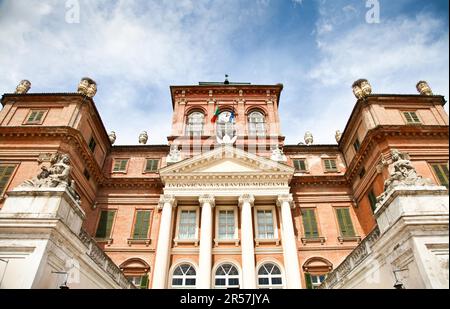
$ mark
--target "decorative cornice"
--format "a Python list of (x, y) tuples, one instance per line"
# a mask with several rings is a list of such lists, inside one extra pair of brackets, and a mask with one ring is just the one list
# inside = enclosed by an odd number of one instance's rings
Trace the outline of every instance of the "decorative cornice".
[(240, 196), (238, 202), (239, 200), (239, 207), (241, 208), (245, 203), (250, 205), (250, 207), (253, 207), (255, 199), (253, 195), (251, 194), (244, 194)]
[(199, 197), (200, 208), (201, 206), (202, 208), (205, 204), (209, 204), (212, 207), (216, 206), (215, 205), (215, 199), (214, 195), (210, 194), (204, 194)]

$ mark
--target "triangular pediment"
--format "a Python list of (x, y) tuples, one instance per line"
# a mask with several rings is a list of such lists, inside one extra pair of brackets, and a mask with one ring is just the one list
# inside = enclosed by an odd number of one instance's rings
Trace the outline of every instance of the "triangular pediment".
[(160, 170), (160, 174), (163, 179), (167, 176), (172, 176), (176, 175), (180, 176), (193, 175), (197, 176), (204, 175), (208, 175), (212, 177), (220, 175), (266, 175), (273, 174), (289, 176), (294, 174), (294, 168), (266, 158), (261, 157), (243, 150), (228, 146), (224, 146), (216, 149), (166, 167)]

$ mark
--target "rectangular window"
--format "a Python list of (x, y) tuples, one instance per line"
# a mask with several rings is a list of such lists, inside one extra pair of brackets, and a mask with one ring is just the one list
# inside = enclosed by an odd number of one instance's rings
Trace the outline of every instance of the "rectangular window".
[(149, 210), (138, 210), (137, 212), (136, 210), (136, 215), (133, 232), (133, 239), (147, 239), (148, 237), (148, 232), (150, 223), (150, 219), (151, 211)]
[(306, 168), (306, 160), (302, 159), (295, 159), (293, 160), (294, 166), (296, 171), (304, 171), (308, 170)]
[(127, 165), (128, 161), (128, 159), (115, 159), (114, 162), (113, 172), (126, 172)]
[(353, 146), (356, 152), (358, 152), (360, 148), (360, 143), (358, 138), (357, 137), (353, 144)]
[(0, 196), (3, 195), (6, 190), (6, 188), (14, 171), (16, 167), (16, 165), (0, 165)]
[(349, 208), (337, 208), (336, 211), (341, 237), (352, 237), (356, 236), (354, 230), (353, 225), (351, 220)]
[(274, 221), (273, 214), (272, 210), (257, 210), (257, 223), (258, 229), (257, 234), (259, 239), (273, 239), (275, 238), (274, 229)]
[(324, 159), (324, 163), (325, 169), (327, 172), (333, 172), (337, 171), (337, 167), (336, 160), (334, 159)]
[(305, 238), (315, 238), (319, 237), (318, 227), (316, 219), (315, 210), (316, 209), (302, 209), (302, 216), (304, 231)]
[(196, 237), (197, 214), (196, 210), (182, 210), (180, 213), (180, 217), (178, 235), (178, 239), (195, 239)]
[(377, 202), (377, 198), (373, 190), (372, 190), (368, 193), (368, 197), (371, 207), (372, 211), (375, 211)]
[(89, 142), (89, 150), (90, 148), (91, 152), (94, 152), (95, 149), (97, 144), (96, 143), (95, 139), (93, 138), (95, 137), (91, 137), (90, 141)]
[[(435, 174), (439, 181), (439, 184), (448, 188), (449, 188), (449, 180), (448, 182), (449, 176), (449, 172), (448, 165), (446, 164), (433, 164), (431, 165)], [(1, 189), (0, 191), (1, 193)]]
[(46, 115), (47, 110), (31, 110), (27, 117), (26, 124), (42, 124), (45, 113)]
[(218, 229), (218, 238), (222, 240), (230, 239), (234, 239), (235, 237), (235, 218), (234, 211), (232, 210), (220, 210), (219, 212)]
[(158, 170), (159, 160), (157, 159), (147, 159), (146, 163), (145, 172), (157, 172)]
[(113, 224), (116, 211), (114, 210), (102, 210), (101, 213), (99, 223), (97, 229), (96, 236), (94, 237), (101, 239), (110, 239), (111, 237), (111, 232)]
[(417, 112), (406, 111), (408, 112), (403, 112), (405, 118), (408, 124), (420, 124), (421, 122), (416, 113)]

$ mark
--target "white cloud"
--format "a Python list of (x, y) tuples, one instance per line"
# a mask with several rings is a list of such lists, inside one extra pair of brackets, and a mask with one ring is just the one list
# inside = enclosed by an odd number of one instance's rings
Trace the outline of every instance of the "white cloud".
[[(44, 1), (13, 0), (0, 2), (0, 70), (9, 74), (0, 74), (0, 92), (12, 92), (19, 80), (26, 78), (32, 81), (32, 92), (74, 91), (80, 78), (84, 76), (92, 77), (98, 84), (98, 93), (95, 100), (106, 128), (117, 132), (117, 143), (134, 144), (140, 131), (148, 129), (151, 143), (166, 143), (166, 136), (170, 134), (171, 116), (172, 110), (168, 85), (173, 84), (188, 84), (203, 80), (222, 78), (230, 50), (229, 42), (236, 30), (243, 26), (251, 26), (255, 17), (264, 16), (268, 0), (258, 2), (258, 10), (252, 11), (236, 1), (218, 2), (186, 0), (178, 1), (140, 1), (136, 0), (100, 1), (80, 1), (80, 24), (69, 24), (65, 22), (66, 9), (63, 1), (52, 0)], [(221, 66), (212, 67), (214, 63)], [(220, 70), (219, 76), (215, 70)]]
[[(362, 23), (358, 26), (347, 29), (338, 29), (332, 34), (316, 31), (316, 37), (320, 54), (320, 61), (309, 71), (307, 84), (311, 87), (309, 95), (303, 97), (304, 113), (291, 115), (288, 119), (290, 133), (287, 139), (290, 144), (303, 137), (305, 131), (309, 130), (313, 132), (317, 143), (334, 143), (334, 133), (336, 129), (343, 130), (356, 101), (352, 94), (351, 87), (352, 82), (359, 78), (367, 78), (371, 82), (374, 93), (397, 93), (416, 94), (415, 83), (422, 79), (427, 80), (435, 93), (449, 97), (448, 77), (449, 73), (449, 35), (444, 23), (433, 16), (425, 14), (419, 14), (414, 18), (400, 17), (390, 20), (386, 19), (380, 24), (370, 24)], [(318, 21), (317, 25), (318, 29), (323, 21)], [(327, 20), (328, 16), (322, 17)]]

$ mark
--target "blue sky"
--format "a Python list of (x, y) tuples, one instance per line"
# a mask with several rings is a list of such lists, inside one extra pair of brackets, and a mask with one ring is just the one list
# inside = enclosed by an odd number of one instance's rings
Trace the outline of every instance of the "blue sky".
[[(149, 144), (165, 144), (170, 131), (172, 110), (169, 89), (170, 85), (196, 84), (200, 81), (222, 81), (226, 73), (230, 75), (230, 80), (258, 84), (284, 83), (280, 107), (282, 130), (288, 144), (298, 144), (308, 129), (314, 134), (315, 144), (334, 143), (334, 131), (344, 128), (355, 102), (351, 89), (352, 81), (362, 77), (370, 80), (374, 93), (416, 93), (415, 85), (418, 80), (427, 80), (435, 93), (449, 97), (449, 35), (448, 0), (380, 0), (380, 23), (367, 23), (365, 17), (368, 10), (366, 3), (375, 0), (173, 0), (143, 1), (123, 0), (0, 0), (0, 93), (13, 92), (19, 80), (28, 79), (33, 83), (30, 92), (74, 92), (81, 77), (89, 76), (98, 82), (98, 91), (95, 101), (107, 130), (114, 130), (117, 134), (117, 144), (137, 144), (139, 134), (143, 129), (149, 131)], [(79, 3), (80, 23), (66, 23), (67, 7), (74, 2)]]

